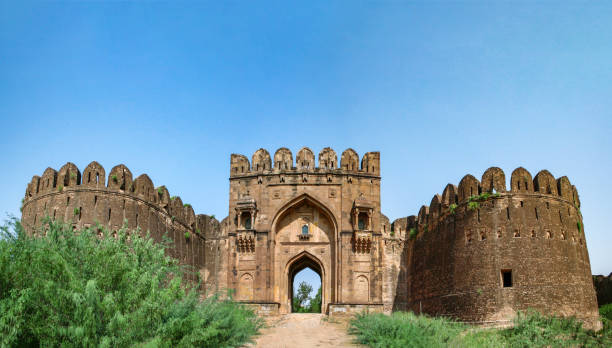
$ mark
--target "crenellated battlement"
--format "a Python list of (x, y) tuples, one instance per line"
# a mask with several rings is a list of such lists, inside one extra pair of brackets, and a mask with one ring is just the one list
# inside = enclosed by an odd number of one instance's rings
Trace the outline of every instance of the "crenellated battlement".
[[(388, 235), (386, 239), (406, 240), (404, 254), (406, 258), (406, 287), (397, 290), (406, 309), (423, 311), (431, 315), (446, 315), (472, 322), (508, 322), (515, 311), (535, 308), (545, 313), (562, 313), (566, 315), (576, 315), (591, 327), (597, 327), (596, 311), (590, 312), (594, 307), (590, 267), (578, 192), (566, 176), (555, 178), (548, 170), (542, 170), (534, 177), (521, 166), (512, 172), (508, 191), (504, 171), (492, 166), (484, 172), (480, 180), (470, 174), (465, 175), (456, 186), (448, 183), (441, 195), (435, 194), (428, 205), (421, 206), (417, 215), (395, 220), (392, 225), (406, 231), (397, 235)], [(564, 297), (563, 303), (541, 300), (550, 297)]]
[(318, 167), (313, 150), (305, 147), (298, 151), (296, 158), (294, 163), (292, 151), (284, 147), (277, 150), (274, 154), (274, 162), (268, 151), (262, 148), (254, 152), (251, 163), (246, 155), (234, 154), (231, 155), (230, 164), (230, 177), (239, 177), (259, 175), (272, 175), (284, 173), (343, 174), (356, 174), (370, 176), (380, 176), (380, 152), (367, 152), (361, 159), (361, 163), (359, 156), (354, 150), (349, 148), (343, 152), (338, 163), (338, 157), (335, 151), (331, 148), (327, 147), (320, 151), (318, 157)]
[(556, 178), (546, 169), (533, 176), (524, 168), (514, 169), (508, 183), (503, 169), (491, 167), (479, 177), (467, 174), (456, 184), (448, 184), (414, 215), (391, 221), (381, 213), (380, 152), (367, 152), (361, 157), (351, 148), (339, 154), (327, 146), (317, 154), (306, 146), (294, 154), (284, 146), (272, 154), (261, 147), (250, 157), (238, 154), (230, 155), (229, 200), (228, 215), (221, 223), (211, 216), (195, 214), (192, 207), (144, 174), (135, 177), (125, 165), (117, 165), (108, 172), (97, 162), (91, 162), (82, 172), (71, 162), (56, 170), (48, 167), (41, 176), (35, 175), (27, 186), (22, 209), (22, 223), (29, 234), (41, 234), (45, 216), (69, 223), (75, 228), (102, 225), (114, 232), (125, 224), (132, 231), (138, 227), (159, 242), (169, 238), (173, 245), (165, 251), (171, 256), (197, 269), (209, 294), (225, 289), (234, 289), (236, 299), (284, 313), (291, 310), (292, 279), (299, 270), (309, 266), (322, 277), (322, 309), (330, 313), (348, 311), (361, 306), (383, 311), (405, 310), (451, 317), (466, 322), (507, 325), (517, 311), (534, 308), (545, 313), (575, 316), (596, 329), (598, 317), (578, 193), (567, 177)]
[(542, 170), (532, 179), (531, 175), (526, 169), (519, 167), (512, 172), (510, 183), (510, 190), (507, 190), (505, 174), (503, 170), (497, 167), (491, 167), (484, 172), (480, 181), (470, 174), (465, 175), (460, 181), (458, 186), (449, 183), (443, 191), (442, 195), (436, 194), (432, 197), (429, 205), (423, 205), (413, 220), (415, 224), (409, 228), (427, 224), (431, 227), (444, 218), (449, 215), (465, 214), (476, 209), (482, 205), (486, 206), (494, 201), (503, 201), (513, 197), (521, 198), (524, 206), (526, 200), (539, 200), (543, 202), (551, 200), (567, 205), (570, 210), (579, 212), (580, 204), (578, 193), (567, 177), (563, 176), (556, 179), (548, 170)]
[[(92, 193), (96, 204), (103, 201), (105, 196), (126, 199), (143, 203), (165, 215), (173, 223), (181, 224), (192, 233), (199, 233), (205, 228), (198, 228), (196, 223), (198, 219), (191, 205), (183, 203), (179, 196), (171, 196), (166, 186), (155, 187), (153, 182), (147, 174), (142, 174), (134, 179), (131, 171), (123, 164), (113, 167), (107, 178), (105, 168), (94, 160), (84, 170), (82, 174), (75, 164), (68, 162), (58, 171), (52, 168), (47, 168), (41, 176), (35, 175), (27, 186), (23, 205), (23, 209), (26, 214), (31, 210), (30, 206), (35, 202), (43, 199), (59, 200), (59, 196), (67, 196), (66, 201), (77, 198), (80, 193)], [(112, 207), (109, 207), (108, 223), (115, 225), (118, 223), (111, 222), (113, 216)], [(81, 206), (74, 208), (79, 210), (82, 220), (86, 208)], [(37, 216), (32, 220), (40, 221), (41, 216)], [(121, 208), (125, 210), (125, 202)], [(93, 224), (92, 220), (86, 224)], [(119, 215), (126, 216), (125, 212)], [(48, 211), (49, 215), (53, 213)]]

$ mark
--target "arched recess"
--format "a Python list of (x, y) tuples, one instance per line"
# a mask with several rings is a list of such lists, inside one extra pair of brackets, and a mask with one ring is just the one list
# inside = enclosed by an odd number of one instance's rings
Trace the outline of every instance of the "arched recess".
[(297, 273), (307, 268), (311, 269), (321, 277), (321, 288), (322, 292), (321, 296), (322, 300), (321, 307), (322, 312), (325, 312), (327, 305), (324, 299), (329, 291), (329, 287), (324, 283), (325, 275), (325, 269), (323, 263), (316, 257), (307, 251), (303, 251), (289, 260), (285, 268), (287, 293), (287, 301), (291, 307), (294, 289), (293, 288), (294, 279)]
[(236, 296), (239, 301), (253, 301), (253, 276), (249, 273), (245, 273), (239, 278), (239, 283), (238, 290)]
[[(276, 213), (272, 221), (271, 230), (277, 232), (277, 225), (279, 221), (287, 212), (287, 211), (303, 202), (307, 202), (318, 208), (325, 213), (325, 214), (333, 224), (334, 231), (338, 231), (338, 227), (336, 219), (334, 215), (331, 210), (323, 203), (318, 200), (307, 193), (302, 194), (289, 200), (282, 204), (280, 209)], [(335, 234), (334, 237), (335, 240)]]
[[(291, 313), (292, 280), (296, 273), (305, 268), (309, 267), (319, 274), (321, 278), (322, 300), (322, 311), (326, 312), (328, 303), (335, 302), (337, 283), (338, 266), (337, 257), (338, 227), (337, 220), (332, 212), (327, 206), (308, 194), (304, 193), (284, 203), (274, 216), (271, 226), (271, 238), (273, 242), (274, 250), (272, 257), (273, 273), (272, 278), (274, 283), (273, 294), (274, 301), (280, 303), (280, 313)], [(304, 224), (309, 224), (309, 235), (305, 237), (302, 232)]]

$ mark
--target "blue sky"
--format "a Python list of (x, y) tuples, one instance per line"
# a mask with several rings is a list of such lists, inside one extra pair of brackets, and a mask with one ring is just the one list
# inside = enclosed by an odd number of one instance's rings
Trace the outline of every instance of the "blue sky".
[(311, 1), (292, 6), (279, 2), (41, 2), (0, 2), (0, 147), (4, 156), (0, 166), (0, 212), (19, 215), (20, 200), (31, 177), (49, 166), (58, 169), (68, 160), (83, 168), (95, 159), (108, 169), (123, 162), (137, 175), (147, 172), (156, 186), (164, 184), (198, 212), (224, 217), (228, 211), (228, 180), (230, 152), (250, 155), (261, 146), (272, 152), (285, 145), (295, 152), (305, 145), (317, 152), (329, 145), (339, 153), (351, 146), (360, 154), (381, 150), (382, 211), (392, 219), (414, 214), (448, 183), (457, 184), (467, 172), (479, 178), (489, 166), (500, 166), (509, 177), (513, 169), (522, 165), (534, 175), (541, 169), (549, 169), (557, 178), (566, 174), (579, 190), (593, 273), (612, 273), (612, 235), (609, 231), (612, 111), (612, 4), (608, 1), (522, 2), (399, 2)]

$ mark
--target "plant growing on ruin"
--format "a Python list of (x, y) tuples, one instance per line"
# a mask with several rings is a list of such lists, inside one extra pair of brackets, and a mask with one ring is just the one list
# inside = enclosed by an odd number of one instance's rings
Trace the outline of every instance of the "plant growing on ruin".
[(171, 196), (170, 198), (172, 201), (176, 199), (178, 197), (176, 196)]
[(75, 173), (71, 172), (70, 174), (70, 178), (75, 179), (77, 178), (77, 175)]
[(582, 227), (580, 221), (577, 221), (577, 227), (579, 232), (582, 232)]
[(58, 192), (62, 192), (64, 187), (64, 186), (60, 184), (58, 187)]
[(416, 227), (415, 229), (414, 227), (410, 229), (409, 234), (409, 239), (414, 239), (416, 236), (418, 232), (417, 233)]
[(215, 219), (215, 215), (213, 214), (211, 215), (210, 216), (211, 219)]
[(118, 179), (117, 175), (113, 174), (112, 176), (111, 174), (111, 180), (115, 183), (119, 182), (118, 181)]
[(428, 226), (426, 223), (423, 228), (423, 233), (428, 233)]
[(171, 221), (174, 222), (176, 218), (175, 216), (171, 216)]
[(78, 215), (79, 215), (80, 211), (80, 209), (76, 207), (75, 207), (73, 211), (73, 212), (75, 216)]
[(158, 187), (157, 190), (157, 192), (160, 197), (163, 196), (163, 191), (162, 187)]
[(468, 209), (473, 211), (479, 208), (480, 208), (480, 203), (476, 201), (472, 201), (468, 202)]
[(452, 215), (454, 215), (457, 207), (457, 204), (453, 203), (451, 205), (450, 203), (449, 210)]
[(187, 208), (191, 207), (191, 204), (187, 203), (186, 204), (185, 202), (184, 207)]
[(189, 231), (185, 232), (185, 239), (189, 240), (191, 236)]
[(196, 228), (196, 232), (197, 234), (201, 234), (200, 230), (198, 229), (200, 228)]

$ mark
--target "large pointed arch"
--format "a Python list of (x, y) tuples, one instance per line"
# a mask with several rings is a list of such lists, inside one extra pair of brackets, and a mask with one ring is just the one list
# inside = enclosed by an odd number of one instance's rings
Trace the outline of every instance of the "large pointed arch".
[[(276, 212), (272, 221), (271, 228), (272, 233), (274, 240), (277, 230), (277, 225), (280, 220), (285, 214), (288, 210), (297, 205), (301, 204), (303, 202), (307, 202), (311, 204), (321, 210), (332, 223), (334, 231), (337, 234), (339, 230), (337, 220), (330, 208), (320, 201), (307, 193), (302, 194), (289, 200), (282, 204), (280, 208)], [(334, 240), (338, 238), (334, 235)]]

